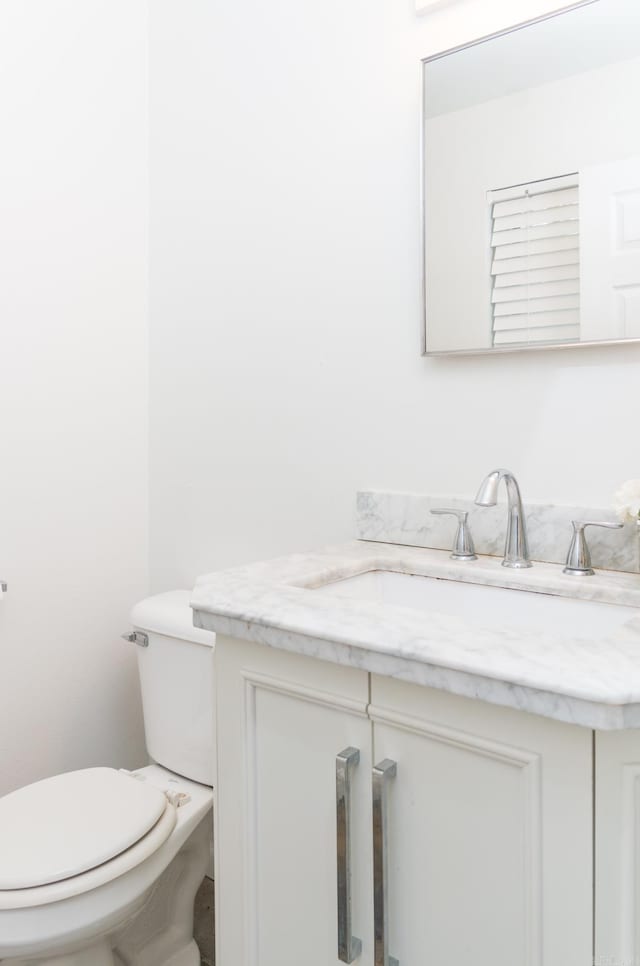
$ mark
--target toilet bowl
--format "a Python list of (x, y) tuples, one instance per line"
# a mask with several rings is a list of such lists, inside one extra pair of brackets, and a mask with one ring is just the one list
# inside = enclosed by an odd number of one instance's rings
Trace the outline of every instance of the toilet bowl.
[(173, 592), (143, 601), (134, 610), (147, 747), (155, 763), (132, 772), (99, 766), (50, 777), (0, 798), (0, 964), (6, 966), (200, 966), (200, 954), (193, 938), (193, 902), (209, 865), (212, 830), (213, 705), (212, 700), (214, 635), (192, 628), (188, 592)]

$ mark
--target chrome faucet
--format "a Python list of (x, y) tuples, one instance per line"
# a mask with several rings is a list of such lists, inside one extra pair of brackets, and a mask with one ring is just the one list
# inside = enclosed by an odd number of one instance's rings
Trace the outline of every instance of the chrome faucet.
[(528, 542), (525, 518), (519, 486), (514, 476), (508, 469), (497, 469), (488, 474), (482, 483), (476, 497), (475, 503), (480, 506), (496, 506), (500, 481), (504, 480), (507, 489), (508, 503), (508, 521), (504, 555), (502, 566), (512, 568), (527, 568), (532, 566), (529, 556)]
[(573, 536), (563, 573), (575, 576), (588, 576), (596, 574), (592, 566), (590, 552), (584, 531), (587, 526), (598, 526), (610, 529), (621, 529), (624, 524), (617, 522), (589, 521), (578, 521), (572, 520)]

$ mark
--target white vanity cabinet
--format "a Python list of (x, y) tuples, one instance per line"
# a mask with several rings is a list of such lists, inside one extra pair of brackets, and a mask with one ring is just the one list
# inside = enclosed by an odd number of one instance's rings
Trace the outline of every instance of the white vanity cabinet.
[[(588, 966), (592, 963), (593, 867), (592, 731), (251, 643), (217, 637), (216, 921), (217, 961), (222, 966), (318, 966), (338, 963), (338, 872), (348, 846), (350, 858), (351, 926), (362, 947), (354, 961), (367, 966), (424, 966)], [(337, 813), (336, 765), (339, 754), (357, 748), (360, 760), (349, 769), (349, 842)]]

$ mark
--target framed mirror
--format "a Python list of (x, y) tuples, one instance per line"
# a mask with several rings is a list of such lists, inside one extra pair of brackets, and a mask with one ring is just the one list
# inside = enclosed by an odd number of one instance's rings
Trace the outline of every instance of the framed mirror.
[(424, 348), (425, 354), (484, 353), (640, 341), (640, 0), (586, 0), (563, 11), (423, 62)]

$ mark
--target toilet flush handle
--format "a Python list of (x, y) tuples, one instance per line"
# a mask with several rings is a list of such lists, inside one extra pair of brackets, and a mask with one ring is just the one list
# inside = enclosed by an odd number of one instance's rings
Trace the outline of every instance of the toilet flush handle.
[(121, 635), (123, 639), (129, 642), (134, 643), (141, 647), (149, 647), (149, 642), (148, 635), (142, 632), (136, 631), (135, 631)]

